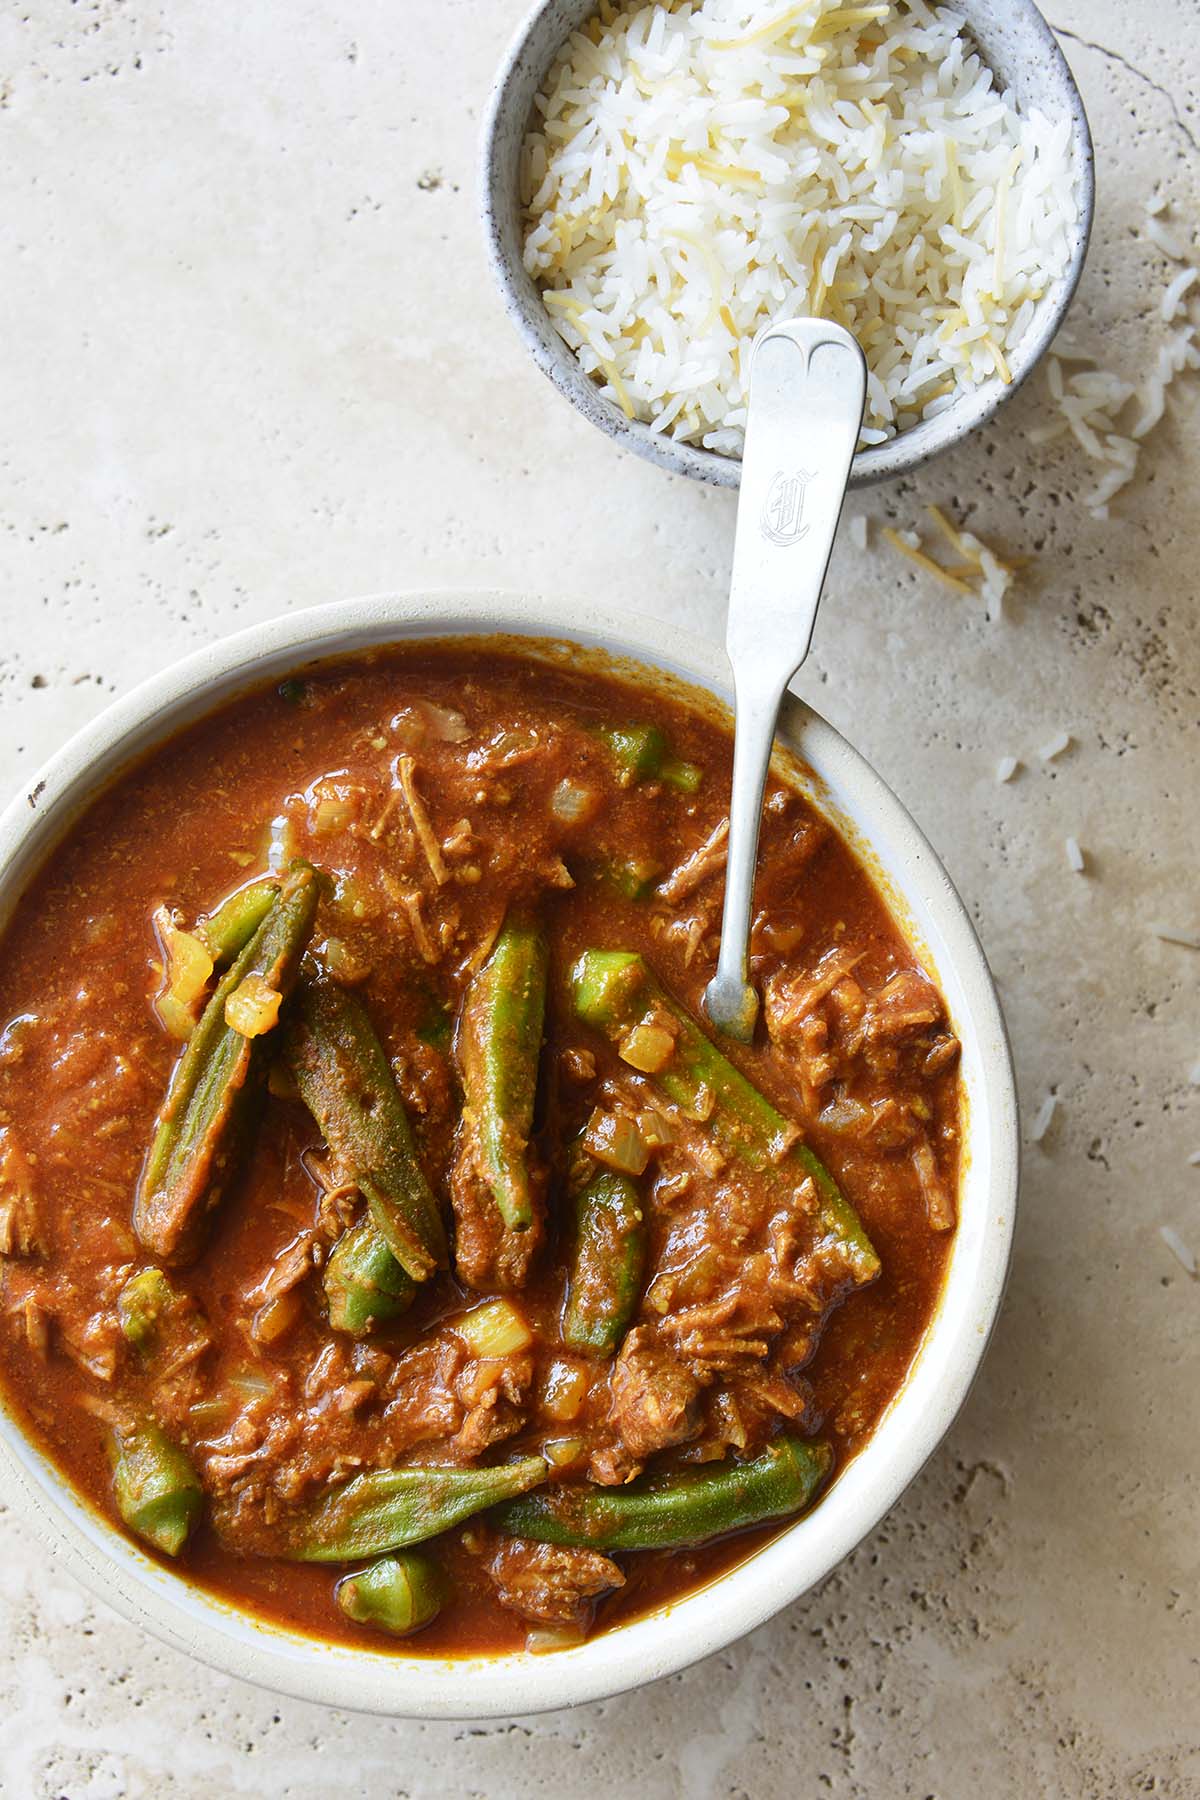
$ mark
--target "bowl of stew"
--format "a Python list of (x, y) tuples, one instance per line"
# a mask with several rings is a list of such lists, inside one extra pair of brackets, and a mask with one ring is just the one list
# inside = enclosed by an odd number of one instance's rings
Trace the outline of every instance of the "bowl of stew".
[(563, 636), (561, 607), (509, 595), (398, 596), (342, 603), (267, 624), (205, 649), (114, 705), (31, 782), (0, 820), (0, 1469), (5, 1499), (89, 1587), (165, 1640), (231, 1673), (304, 1698), (392, 1714), (483, 1717), (581, 1703), (657, 1678), (731, 1642), (819, 1581), (884, 1515), (932, 1452), (967, 1394), (1002, 1297), (1017, 1196), (1017, 1115), (1003, 1022), (982, 951), (943, 869), (887, 786), (825, 721), (789, 700), (765, 805), (752, 952), (766, 1024), (750, 1048), (717, 1041), (698, 1006), (717, 948), (731, 754), (727, 675), (720, 652), (650, 621), (580, 606)]

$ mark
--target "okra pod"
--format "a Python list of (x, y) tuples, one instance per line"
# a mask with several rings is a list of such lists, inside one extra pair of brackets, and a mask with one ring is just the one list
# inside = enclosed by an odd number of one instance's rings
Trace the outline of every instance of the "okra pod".
[(643, 724), (626, 726), (601, 726), (598, 733), (609, 749), (617, 765), (620, 785), (629, 786), (639, 781), (660, 780), (690, 795), (696, 793), (701, 785), (703, 772), (698, 766), (672, 756), (665, 734), (658, 726)]
[(156, 1267), (148, 1267), (128, 1279), (122, 1287), (117, 1299), (118, 1320), (123, 1336), (138, 1349), (145, 1349), (155, 1335), (164, 1317), (178, 1302), (179, 1296), (162, 1270)]
[(638, 1306), (646, 1263), (647, 1235), (638, 1190), (632, 1178), (606, 1170), (595, 1175), (573, 1199), (575, 1232), (571, 1254), (567, 1297), (562, 1326), (562, 1342), (574, 1349), (605, 1354), (615, 1351)]
[(393, 1469), (368, 1471), (343, 1484), (318, 1503), (294, 1533), (288, 1554), (291, 1559), (312, 1562), (343, 1562), (381, 1554), (431, 1538), (477, 1512), (527, 1491), (545, 1478), (546, 1466), (541, 1456), (532, 1456), (509, 1464), (479, 1468), (405, 1466)]
[(490, 956), (469, 987), (464, 1000), (458, 1030), (457, 1049), (464, 1090), (464, 1112), (478, 1172), (491, 1194), (506, 1226), (513, 1231), (527, 1231), (534, 1219), (534, 1199), (528, 1158), (545, 1009), (547, 958), (546, 942), (534, 927), (506, 924)]
[(367, 1334), (377, 1322), (393, 1318), (406, 1310), (415, 1295), (415, 1284), (388, 1248), (370, 1215), (342, 1234), (328, 1260), (324, 1274), (330, 1328), (358, 1337)]
[(494, 1510), (489, 1520), (498, 1530), (518, 1537), (568, 1546), (584, 1546), (607, 1552), (682, 1548), (697, 1545), (727, 1533), (794, 1514), (806, 1507), (828, 1475), (834, 1457), (829, 1445), (780, 1435), (753, 1461), (727, 1464), (698, 1475), (676, 1472), (666, 1478), (644, 1479), (617, 1489), (599, 1489), (586, 1484), (557, 1486), (541, 1494), (527, 1495)]
[(264, 877), (253, 882), (230, 895), (209, 915), (198, 921), (196, 931), (217, 966), (227, 964), (237, 956), (265, 918), (279, 890), (279, 881), (273, 877)]
[(599, 728), (599, 735), (608, 747), (616, 763), (621, 784), (628, 786), (637, 781), (652, 779), (657, 776), (667, 752), (667, 741), (660, 727), (641, 724), (624, 726), (603, 726)]
[(284, 878), (266, 916), (216, 986), (175, 1067), (134, 1198), (134, 1228), (144, 1248), (167, 1263), (183, 1263), (198, 1254), (206, 1220), (236, 1172), (268, 1055), (263, 1036), (247, 1038), (226, 1022), (226, 1000), (252, 975), (283, 996), (289, 994), (312, 929), (318, 898), (317, 873), (307, 864), (296, 864)]
[(578, 959), (570, 977), (576, 1014), (619, 1046), (629, 1032), (652, 1012), (664, 1008), (676, 1027), (674, 1051), (669, 1063), (653, 1076), (665, 1094), (689, 1116), (707, 1125), (720, 1147), (758, 1172), (796, 1160), (816, 1187), (822, 1234), (837, 1241), (857, 1285), (876, 1278), (881, 1265), (858, 1217), (819, 1158), (798, 1139), (798, 1132), (709, 1040), (686, 1011), (666, 996), (639, 953), (591, 950)]
[(397, 1636), (406, 1636), (422, 1628), (436, 1617), (448, 1597), (448, 1583), (439, 1565), (425, 1553), (411, 1552), (382, 1558), (357, 1573), (345, 1576), (336, 1584), (335, 1593), (340, 1610), (354, 1623), (371, 1626)]
[(204, 1495), (189, 1457), (152, 1421), (146, 1420), (130, 1430), (114, 1432), (111, 1446), (114, 1497), (120, 1517), (130, 1529), (156, 1548), (173, 1557), (178, 1555), (201, 1516)]
[(285, 1050), (302, 1097), (312, 1114), (346, 1180), (356, 1184), (367, 1203), (372, 1222), (388, 1250), (413, 1281), (423, 1281), (447, 1261), (447, 1248), (443, 1221), (420, 1164), (404, 1106), (388, 1058), (360, 998), (324, 978), (302, 982), (286, 1029)]

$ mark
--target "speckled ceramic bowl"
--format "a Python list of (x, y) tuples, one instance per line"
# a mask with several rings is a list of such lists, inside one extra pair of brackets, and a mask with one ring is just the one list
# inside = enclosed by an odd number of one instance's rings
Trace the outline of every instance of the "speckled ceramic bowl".
[[(0, 1496), (47, 1549), (100, 1597), (168, 1643), (225, 1672), (301, 1698), (388, 1715), (476, 1718), (521, 1714), (599, 1699), (672, 1673), (729, 1644), (817, 1584), (870, 1532), (921, 1469), (961, 1407), (986, 1348), (1002, 1296), (1014, 1223), (1019, 1143), (1013, 1078), (1004, 1027), (990, 973), (966, 912), (926, 840), (881, 779), (834, 729), (797, 700), (788, 699), (780, 716), (780, 744), (793, 755), (789, 775), (856, 850), (939, 983), (961, 1045), (965, 1108), (960, 1215), (942, 1298), (905, 1386), (867, 1444), (811, 1512), (743, 1562), (692, 1594), (568, 1651), (450, 1659), (323, 1642), (229, 1606), (147, 1555), (79, 1496), (0, 1404)], [(120, 771), (232, 697), (316, 661), (419, 640), (491, 637), (545, 659), (598, 662), (629, 679), (671, 684), (680, 697), (728, 719), (729, 671), (718, 649), (653, 622), (583, 605), (570, 607), (503, 594), (384, 595), (300, 612), (212, 644), (139, 687), (90, 724), (20, 790), (0, 819), (0, 929), (34, 873), (83, 810)]]
[[(523, 233), (518, 180), (519, 154), (541, 82), (569, 34), (596, 10), (596, 0), (537, 0), (513, 39), (494, 85), (482, 135), (480, 203), (489, 258), (506, 310), (538, 367), (583, 415), (621, 445), (668, 470), (724, 487), (737, 487), (741, 471), (740, 459), (686, 444), (627, 417), (591, 380), (557, 331), (522, 258)], [(954, 10), (964, 15), (985, 62), (1023, 108), (1037, 107), (1051, 119), (1071, 117), (1071, 159), (1080, 202), (1073, 253), (1065, 274), (1047, 289), (1024, 336), (1008, 357), (1011, 381), (988, 380), (937, 416), (855, 456), (849, 485), (855, 488), (910, 471), (987, 421), (1034, 369), (1058, 330), (1082, 273), (1092, 222), (1094, 195), (1093, 149), (1083, 102), (1055, 36), (1031, 0), (954, 0)]]

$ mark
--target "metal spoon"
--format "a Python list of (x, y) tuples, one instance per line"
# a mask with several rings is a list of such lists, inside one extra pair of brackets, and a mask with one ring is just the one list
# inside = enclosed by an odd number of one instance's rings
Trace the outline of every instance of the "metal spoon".
[(845, 329), (820, 319), (802, 319), (765, 327), (754, 343), (726, 641), (734, 676), (736, 729), (724, 909), (717, 971), (703, 998), (710, 1020), (726, 1035), (748, 1043), (757, 1019), (760, 998), (749, 979), (748, 948), (761, 810), (777, 717), (786, 686), (807, 655), (859, 433), (865, 400), (866, 364), (858, 345)]

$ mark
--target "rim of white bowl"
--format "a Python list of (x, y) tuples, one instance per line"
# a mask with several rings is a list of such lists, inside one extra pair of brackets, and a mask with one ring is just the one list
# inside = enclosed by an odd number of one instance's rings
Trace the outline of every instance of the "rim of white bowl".
[[(478, 197), (488, 259), (505, 310), (537, 367), (584, 417), (620, 445), (666, 471), (730, 489), (740, 485), (741, 459), (685, 443), (627, 417), (620, 407), (601, 392), (553, 326), (537, 286), (524, 267), (518, 223), (517, 161), (534, 91), (573, 25), (567, 27), (547, 54), (537, 47), (542, 19), (562, 9), (585, 16), (595, 9), (595, 0), (535, 0), (506, 48), (490, 93), (480, 138)], [(854, 456), (848, 487), (855, 490), (912, 471), (988, 422), (1036, 368), (1062, 324), (1082, 275), (1093, 223), (1095, 192), (1094, 150), (1084, 104), (1059, 41), (1033, 0), (1006, 0), (1006, 29), (1024, 32), (1048, 64), (1048, 80), (1072, 121), (1071, 146), (1080, 210), (1071, 262), (1036, 304), (1034, 319), (1008, 357), (1010, 382), (993, 377), (959, 399), (946, 411)], [(955, 0), (971, 30), (971, 0)]]
[[(737, 1640), (822, 1580), (878, 1523), (920, 1471), (960, 1410), (982, 1359), (1003, 1296), (1015, 1219), (1020, 1138), (1010, 1053), (995, 987), (967, 912), (924, 836), (883, 781), (839, 733), (799, 700), (788, 697), (780, 738), (815, 773), (815, 798), (862, 849), (869, 844), (889, 900), (933, 964), (962, 1043), (967, 1116), (961, 1215), (941, 1303), (905, 1386), (867, 1444), (812, 1512), (701, 1590), (575, 1648), (544, 1656), (420, 1658), (326, 1643), (237, 1610), (151, 1560), (78, 1495), (0, 1404), (0, 1487), (16, 1513), (94, 1594), (163, 1641), (228, 1674), (297, 1698), (392, 1716), (479, 1718), (525, 1714), (599, 1700), (678, 1671)], [(315, 660), (425, 639), (500, 635), (571, 643), (662, 672), (729, 704), (728, 670), (716, 646), (660, 623), (592, 604), (575, 606), (503, 592), (424, 592), (339, 601), (259, 624), (198, 651), (136, 687), (81, 730), (24, 786), (0, 817), (0, 925), (64, 831), (126, 766), (223, 701)]]

